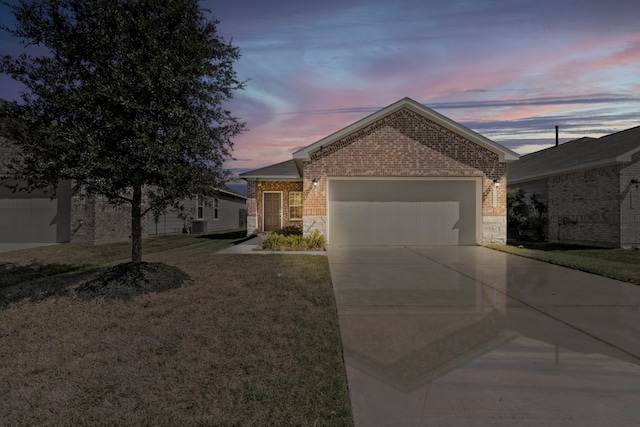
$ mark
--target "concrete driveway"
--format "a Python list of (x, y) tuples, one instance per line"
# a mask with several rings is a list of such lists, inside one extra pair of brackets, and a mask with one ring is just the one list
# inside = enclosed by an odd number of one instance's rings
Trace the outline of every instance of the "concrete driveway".
[(640, 286), (633, 285), (479, 247), (338, 247), (329, 249), (330, 268), (337, 304), (355, 426), (640, 426)]

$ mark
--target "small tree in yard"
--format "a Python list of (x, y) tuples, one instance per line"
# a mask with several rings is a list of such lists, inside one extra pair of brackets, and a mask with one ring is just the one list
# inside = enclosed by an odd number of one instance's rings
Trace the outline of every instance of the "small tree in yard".
[(208, 19), (196, 0), (21, 0), (16, 4), (1, 0), (15, 14), (16, 26), (3, 29), (21, 40), (27, 53), (14, 57), (3, 56), (1, 70), (26, 86), (21, 105), (12, 102), (3, 108), (3, 115), (9, 125), (9, 135), (19, 148), (19, 156), (11, 165), (11, 178), (26, 182), (26, 189), (48, 188), (53, 191), (60, 180), (72, 180), (74, 192), (105, 196), (112, 205), (131, 205), (132, 262), (142, 261), (142, 216), (152, 210), (160, 212), (186, 198), (205, 193), (222, 182), (225, 176), (221, 163), (231, 155), (231, 138), (241, 132), (244, 125), (223, 106), (244, 83), (237, 80), (233, 65), (239, 57), (239, 50), (216, 34), (218, 21)]
[(548, 210), (546, 204), (539, 200), (539, 195), (534, 193), (527, 199), (525, 191), (521, 188), (507, 189), (507, 220), (508, 236), (517, 239), (528, 238), (530, 234), (540, 241), (545, 241), (545, 228), (547, 221), (546, 214)]

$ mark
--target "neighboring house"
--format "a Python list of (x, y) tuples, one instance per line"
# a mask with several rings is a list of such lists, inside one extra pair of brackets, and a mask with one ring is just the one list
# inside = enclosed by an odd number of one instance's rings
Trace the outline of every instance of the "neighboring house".
[[(63, 181), (58, 185), (56, 197), (52, 199), (45, 191), (37, 190), (29, 193), (22, 191), (15, 191), (0, 185), (0, 243), (56, 243), (81, 241), (95, 243), (105, 243), (119, 241), (127, 241), (131, 235), (130, 205), (118, 207), (109, 204), (104, 197), (92, 196), (72, 195), (70, 181)], [(184, 200), (187, 211), (192, 210), (195, 223), (201, 213), (202, 219), (198, 225), (207, 227), (194, 231), (204, 232), (221, 229), (243, 227), (246, 223), (246, 198), (225, 188), (215, 192), (212, 198), (199, 198), (204, 204), (198, 204), (192, 200)], [(179, 233), (183, 231), (183, 219), (177, 224), (177, 216), (167, 213), (155, 224), (153, 215), (149, 214), (143, 219), (143, 236), (154, 234)], [(6, 176), (8, 171), (6, 164), (17, 155), (16, 146), (0, 135), (0, 176)]]
[(548, 205), (548, 227), (547, 234), (549, 242), (609, 247), (640, 247), (640, 191), (638, 182), (640, 178), (640, 126), (599, 138), (582, 138), (520, 157), (519, 161), (508, 166), (508, 176), (509, 188), (522, 188), (529, 195), (536, 193), (540, 195), (540, 200)]
[(246, 197), (225, 187), (215, 190), (211, 196), (202, 196), (195, 199), (185, 200), (181, 203), (184, 207), (184, 215), (180, 215), (177, 211), (170, 209), (165, 214), (160, 216), (156, 222), (151, 213), (148, 226), (148, 234), (166, 234), (188, 232), (201, 234), (214, 231), (237, 228), (245, 228), (247, 219)]
[(405, 98), (343, 129), (293, 153), (293, 159), (274, 165), (241, 174), (248, 183), (248, 234), (273, 230), (289, 225), (301, 225), (305, 234), (317, 230), (326, 235), (329, 245), (467, 245), (506, 242), (506, 163), (519, 159), (517, 154), (409, 98)]

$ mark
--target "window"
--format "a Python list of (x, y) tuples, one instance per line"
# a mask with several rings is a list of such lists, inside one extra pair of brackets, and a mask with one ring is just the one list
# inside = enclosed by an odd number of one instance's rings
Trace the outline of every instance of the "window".
[(289, 220), (302, 220), (303, 192), (294, 191), (289, 193)]
[(219, 198), (217, 197), (216, 196), (213, 200), (213, 219), (216, 220), (219, 218)]
[(196, 219), (201, 221), (204, 217), (204, 197), (202, 196), (198, 196), (196, 202)]

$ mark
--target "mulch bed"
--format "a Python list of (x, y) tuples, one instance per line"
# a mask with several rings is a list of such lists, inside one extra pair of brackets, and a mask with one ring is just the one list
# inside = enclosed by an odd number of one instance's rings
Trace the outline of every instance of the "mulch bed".
[(96, 278), (83, 284), (76, 289), (78, 297), (85, 300), (101, 297), (109, 299), (116, 299), (127, 300), (139, 295), (154, 292), (161, 292), (180, 287), (184, 281), (190, 280), (190, 277), (179, 268), (162, 263), (136, 263), (130, 262), (114, 266)]

